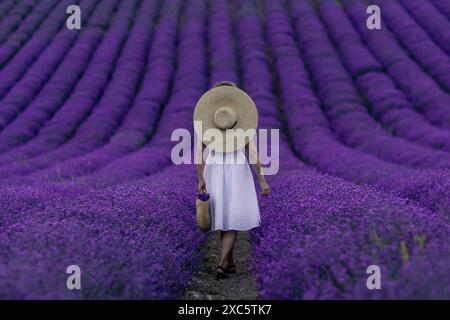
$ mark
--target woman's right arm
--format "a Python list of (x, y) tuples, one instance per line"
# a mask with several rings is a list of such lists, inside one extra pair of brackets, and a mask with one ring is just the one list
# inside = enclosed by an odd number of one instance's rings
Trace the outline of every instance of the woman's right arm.
[(206, 146), (201, 142), (197, 140), (196, 152), (196, 156), (195, 160), (198, 176), (198, 191), (201, 192), (206, 192), (206, 185), (203, 174), (205, 165), (204, 166), (203, 156), (203, 152)]

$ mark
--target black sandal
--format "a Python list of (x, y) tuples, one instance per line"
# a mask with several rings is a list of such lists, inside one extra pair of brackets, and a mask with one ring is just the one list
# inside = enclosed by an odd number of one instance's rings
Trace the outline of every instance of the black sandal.
[(220, 270), (221, 270), (221, 272), (217, 271), (216, 276), (216, 280), (224, 279), (228, 278), (228, 276), (225, 270), (222, 266), (217, 266), (217, 269)]
[(236, 272), (236, 266), (233, 262), (233, 264), (230, 264), (225, 267), (225, 272), (228, 274), (235, 274)]

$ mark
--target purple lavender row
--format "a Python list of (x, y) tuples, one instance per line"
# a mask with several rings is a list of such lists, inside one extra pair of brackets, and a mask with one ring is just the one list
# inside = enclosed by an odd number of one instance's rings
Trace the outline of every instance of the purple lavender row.
[(243, 87), (254, 100), (258, 108), (259, 120), (259, 127), (268, 129), (281, 127), (281, 123), (278, 118), (277, 110), (273, 106), (277, 105), (277, 100), (272, 93), (273, 89), (273, 83), (268, 77), (270, 73), (269, 61), (264, 52), (264, 39), (260, 37), (254, 37), (255, 33), (258, 34), (260, 27), (255, 22), (256, 17), (252, 15), (254, 10), (252, 2), (247, 3), (243, 2), (239, 2), (239, 6), (237, 14), (239, 19), (236, 26), (236, 34), (239, 41), (240, 62), (244, 79)]
[(182, 3), (178, 0), (165, 1), (157, 28), (149, 52), (148, 58), (149, 63), (143, 81), (140, 85), (139, 91), (126, 117), (108, 143), (83, 156), (65, 161), (33, 175), (33, 178), (49, 180), (60, 180), (92, 173), (112, 161), (138, 149), (144, 144), (151, 135), (155, 128), (159, 113), (167, 99), (174, 71), (176, 56), (176, 41), (178, 14)]
[[(373, 120), (367, 111), (354, 86), (354, 82), (342, 64), (339, 56), (332, 44), (319, 18), (313, 8), (305, 3), (295, 18), (299, 21), (304, 18), (308, 21), (301, 25), (298, 34), (299, 43), (325, 110), (325, 114), (330, 122), (333, 132), (347, 145), (367, 153), (373, 154), (383, 160), (418, 168), (450, 168), (450, 154), (440, 151), (434, 151), (424, 147), (416, 145), (396, 137), (392, 137), (388, 133), (381, 130), (378, 123)], [(368, 61), (356, 61), (352, 59), (357, 51), (353, 46), (344, 53), (347, 64), (351, 64), (353, 69), (361, 63), (366, 65), (367, 69), (373, 68), (377, 70), (378, 65), (370, 55)]]
[[(366, 101), (371, 112), (389, 133), (425, 146), (450, 151), (450, 132), (436, 127), (430, 124), (419, 114), (414, 111), (413, 107), (402, 92), (398, 90), (393, 82), (383, 71), (380, 65), (369, 51), (362, 43), (358, 34), (337, 2), (319, 1), (319, 11), (331, 37), (338, 48), (345, 66), (352, 77), (360, 94)], [(379, 131), (378, 124), (370, 120), (366, 121), (367, 125), (363, 125), (365, 131), (371, 126), (376, 135)], [(417, 150), (415, 157), (422, 157), (422, 152)], [(356, 115), (350, 111), (343, 116), (345, 117)], [(427, 166), (427, 161), (420, 158), (419, 162), (425, 161), (420, 165)], [(367, 140), (374, 144), (374, 140), (370, 136)], [(350, 125), (355, 125), (358, 120), (352, 120)], [(444, 162), (440, 162), (445, 167), (450, 167)], [(360, 118), (368, 118), (363, 113)], [(361, 108), (354, 110), (360, 112)], [(436, 154), (436, 162), (439, 154)]]
[(435, 6), (438, 10), (440, 10), (449, 20), (450, 18), (450, 3), (446, 0), (431, 0), (431, 1)]
[(237, 66), (235, 54), (235, 40), (232, 33), (232, 25), (230, 13), (230, 4), (225, 0), (219, 0), (217, 1), (211, 1), (208, 15), (209, 19), (208, 34), (209, 63), (210, 67), (210, 77), (209, 84), (211, 86), (220, 81), (230, 81), (236, 83), (240, 83), (237, 74)]
[(0, 3), (0, 24), (2, 20), (9, 15), (10, 11), (14, 8), (18, 1), (19, 0), (6, 0)]
[[(197, 100), (205, 89), (206, 78), (205, 59), (206, 54), (203, 50), (190, 52), (188, 57), (185, 52), (192, 46), (199, 48), (203, 46), (202, 41), (203, 36), (201, 32), (188, 42), (186, 36), (193, 33), (183, 27), (181, 39), (186, 39), (180, 42), (179, 55), (186, 57), (180, 60), (176, 75), (175, 86), (180, 86), (180, 90), (173, 95), (169, 103), (163, 111), (157, 132), (149, 144), (142, 149), (135, 153), (113, 162), (88, 179), (102, 184), (116, 183), (123, 180), (137, 178), (143, 175), (150, 175), (171, 164), (170, 153), (173, 145), (168, 140), (172, 131), (177, 128), (192, 128), (191, 114)], [(238, 82), (236, 71), (236, 60), (233, 47), (229, 45), (232, 38), (231, 30), (230, 5), (225, 1), (221, 0), (210, 3), (210, 18), (208, 28), (208, 44), (210, 63), (210, 86), (217, 81), (226, 80)]]
[(56, 148), (66, 142), (73, 136), (80, 125), (89, 115), (101, 97), (111, 78), (118, 59), (121, 53), (126, 40), (136, 6), (136, 2), (127, 2), (120, 5), (114, 17), (110, 27), (107, 31), (87, 68), (75, 88), (70, 92), (70, 96), (66, 101), (45, 125), (36, 132), (28, 132), (35, 135), (33, 139), (1, 155), (0, 156), (0, 164), (7, 164), (15, 161), (28, 159)]
[(30, 14), (23, 21), (15, 32), (10, 34), (7, 40), (0, 47), (0, 67), (6, 65), (7, 61), (12, 57), (31, 36), (38, 28), (42, 24), (46, 17), (50, 14), (51, 10), (56, 3), (56, 1), (54, 0), (52, 1), (45, 1), (39, 2)]
[[(195, 194), (194, 171), (178, 166), (168, 174), (162, 173), (138, 183), (128, 183), (101, 191), (72, 193), (70, 197), (61, 197), (61, 193), (39, 188), (13, 186), (1, 193), (0, 228), (0, 256), (2, 261), (0, 295), (3, 299), (179, 299), (201, 260), (199, 247), (205, 235), (198, 231), (195, 222), (195, 210), (192, 199)], [(83, 290), (67, 290), (65, 269), (74, 263), (81, 268)], [(19, 212), (20, 201), (23, 205), (34, 203), (33, 207)], [(52, 206), (39, 205), (56, 198)]]
[[(230, 13), (230, 4), (218, 2), (212, 8), (212, 14), (217, 11), (217, 19), (211, 18), (209, 37), (210, 52), (212, 52), (211, 61), (217, 61), (217, 64), (212, 64), (211, 77), (211, 84), (220, 80), (230, 80), (239, 83), (238, 70), (238, 65), (242, 66), (241, 70), (242, 76), (243, 86), (255, 102), (257, 106), (259, 115), (259, 128), (265, 129), (274, 128), (279, 128), (281, 124), (278, 119), (277, 114), (273, 107), (275, 99), (271, 93), (273, 89), (272, 81), (268, 77), (270, 74), (269, 61), (264, 55), (260, 55), (258, 49), (254, 50), (251, 46), (252, 44), (258, 48), (264, 47), (264, 42), (257, 38), (253, 38), (251, 43), (247, 42), (251, 35), (245, 38), (245, 33), (238, 32), (232, 25)], [(216, 52), (210, 48), (216, 45), (221, 47), (221, 53), (213, 54)], [(239, 49), (240, 62), (237, 62), (235, 47)], [(245, 15), (245, 10), (240, 10), (236, 14), (241, 15)], [(287, 146), (283, 136), (281, 148)], [(239, 21), (245, 24), (245, 18)], [(243, 68), (247, 65), (253, 66), (250, 68)], [(221, 33), (216, 30), (220, 27)], [(233, 47), (228, 44), (233, 42)], [(253, 80), (259, 78), (259, 82)], [(267, 80), (263, 84), (262, 79)], [(247, 30), (248, 25), (243, 28)]]
[[(271, 180), (272, 189), (283, 193), (282, 197), (271, 197), (270, 201), (262, 201), (262, 228), (252, 232), (253, 263), (261, 290), (261, 298), (303, 299), (415, 297), (427, 296), (432, 283), (434, 297), (445, 297), (449, 288), (448, 283), (430, 282), (448, 269), (449, 259), (428, 269), (421, 266), (430, 267), (436, 257), (449, 250), (446, 240), (448, 236), (449, 225), (446, 218), (385, 193), (361, 186), (356, 186), (337, 178), (318, 174), (294, 163), (291, 170), (283, 170)], [(275, 55), (275, 62), (280, 78), (283, 97), (293, 96), (309, 101), (307, 75), (302, 64), (297, 64), (298, 54), (288, 17), (280, 3), (265, 0), (265, 18), (268, 38)], [(263, 37), (255, 8), (248, 2), (241, 1), (240, 13), (245, 13), (247, 23), (238, 23), (238, 33), (247, 44), (256, 42)], [(367, 277), (366, 268), (372, 264), (378, 264), (392, 276), (386, 279), (386, 289), (379, 293), (368, 290), (365, 286)], [(284, 108), (302, 107), (305, 114), (320, 118), (320, 111), (311, 109), (308, 103), (303, 103), (298, 99), (285, 101)], [(248, 80), (256, 86), (263, 86), (272, 79), (269, 74), (260, 73), (258, 77)], [(320, 125), (316, 128), (305, 126), (305, 130), (321, 132)], [(419, 274), (424, 275), (426, 279), (410, 280)], [(264, 65), (264, 61), (260, 59), (257, 69)], [(248, 51), (252, 47), (242, 44)]]
[[(19, 297), (92, 298), (131, 298), (164, 299), (180, 297), (201, 258), (198, 248), (204, 237), (196, 228), (192, 196), (195, 192), (193, 182), (196, 172), (183, 166), (171, 168), (138, 183), (129, 183), (93, 192), (70, 189), (65, 196), (61, 196), (61, 189), (52, 185), (3, 187), (0, 194), (2, 206), (0, 221), (7, 222), (1, 233), (4, 251), (0, 250), (0, 256), (8, 258), (7, 265), (0, 274), (0, 279), (5, 285), (0, 290), (0, 296)], [(180, 80), (175, 83), (174, 88), (177, 92), (186, 94), (199, 91), (197, 79), (202, 80), (204, 91), (205, 63), (204, 38), (205, 2), (196, 0), (188, 3), (180, 36), (179, 50), (180, 62), (176, 75)], [(59, 268), (74, 260), (78, 261), (87, 283), (83, 288), (83, 297), (60, 286)], [(26, 205), (34, 202), (47, 203), (45, 207), (25, 209)], [(31, 266), (37, 271), (33, 277), (23, 276), (23, 271)], [(44, 233), (47, 245), (40, 255), (34, 254), (41, 247)], [(77, 241), (72, 241), (71, 232), (78, 232)], [(44, 285), (40, 284), (43, 276), (47, 279)], [(201, 75), (198, 79), (193, 69)]]
[[(34, 100), (37, 95), (49, 80), (51, 76), (60, 65), (68, 52), (80, 33), (76, 32), (72, 32), (66, 29), (62, 29), (57, 35), (54, 40), (41, 54), (35, 62), (24, 75), (4, 97), (0, 104), (0, 130), (4, 129), (8, 124)], [(83, 4), (88, 18), (97, 4), (97, 0), (86, 0)]]
[[(106, 32), (100, 45), (96, 50), (95, 54), (85, 71), (80, 82), (70, 93), (71, 97), (65, 104), (63, 110), (58, 110), (52, 118), (44, 126), (36, 137), (28, 143), (17, 147), (1, 155), (6, 157), (7, 161), (25, 158), (26, 156), (20, 152), (14, 153), (16, 151), (22, 151), (27, 152), (26, 147), (33, 146), (30, 151), (38, 154), (43, 153), (56, 147), (48, 144), (53, 142), (52, 137), (56, 141), (63, 143), (67, 141), (70, 136), (70, 132), (61, 130), (68, 124), (74, 126), (69, 130), (75, 130), (79, 127), (80, 123), (73, 123), (73, 117), (79, 122), (87, 118), (91, 113), (94, 107), (99, 101), (103, 94), (103, 90), (109, 83), (112, 77), (113, 70), (116, 66), (120, 54), (124, 52), (124, 48), (126, 43), (125, 39), (130, 35), (130, 31), (135, 14), (139, 9), (139, 3), (145, 1), (137, 0), (135, 2), (123, 3), (117, 8), (112, 8), (115, 13), (114, 18)], [(91, 92), (96, 92), (95, 98), (88, 90), (98, 84), (102, 78), (102, 85)], [(55, 184), (46, 184), (47, 187), (60, 191), (69, 189), (61, 188)], [(93, 99), (91, 109), (85, 107), (90, 101)], [(90, 95), (87, 100), (82, 98), (86, 93)], [(70, 107), (72, 113), (66, 105), (73, 99)], [(112, 51), (116, 53), (112, 55), (108, 54)], [(73, 190), (81, 191), (81, 189), (73, 188)], [(155, 20), (158, 13), (155, 10)], [(9, 179), (13, 185), (13, 179)], [(90, 20), (90, 24), (95, 25)], [(73, 98), (77, 97), (76, 102)], [(77, 114), (81, 111), (82, 115)], [(37, 150), (41, 147), (42, 151)], [(100, 28), (104, 29), (105, 25)]]
[[(65, 22), (66, 15), (61, 13), (66, 11), (67, 6), (70, 4), (78, 4), (80, 1), (73, 1), (65, 0), (59, 2), (57, 6), (52, 11), (45, 21), (41, 26), (25, 44), (14, 56), (3, 69), (0, 69), (0, 101), (4, 98), (7, 93), (22, 77), (38, 58), (42, 52), (52, 41)], [(64, 27), (67, 33), (71, 32), (64, 26)]]
[[(48, 121), (57, 110), (62, 106), (85, 71), (87, 66), (103, 36), (104, 29), (108, 27), (111, 15), (118, 4), (116, 0), (109, 0), (107, 1), (102, 1), (89, 20), (85, 22), (85, 28), (79, 37), (73, 44), (54, 73), (50, 75), (47, 81), (36, 97), (29, 101), (29, 104), (23, 112), (17, 115), (15, 119), (0, 133), (0, 154), (27, 141), (35, 135), (46, 121)], [(48, 49), (52, 55), (56, 52), (51, 45)]]
[[(338, 184), (334, 178), (328, 176), (318, 179), (310, 173), (303, 173), (300, 179), (294, 175), (281, 174), (271, 182), (271, 190), (284, 190), (282, 195), (265, 202), (262, 208), (262, 228), (252, 233), (252, 249), (253, 267), (260, 289), (260, 298), (268, 299), (447, 299), (450, 293), (448, 269), (450, 265), (448, 241), (449, 228), (447, 219), (411, 204), (407, 201), (364, 187), (356, 187), (344, 182)], [(371, 265), (379, 265), (383, 275), (382, 290), (369, 290), (366, 286), (367, 275), (365, 270)]]
[(400, 0), (401, 4), (408, 9), (409, 13), (417, 20), (420, 25), (424, 27), (432, 39), (450, 55), (450, 21), (431, 3), (427, 1), (413, 0), (410, 1)]
[[(258, 110), (258, 127), (261, 129), (272, 129), (279, 130), (280, 135), (279, 148), (279, 172), (274, 176), (267, 177), (270, 184), (285, 181), (286, 175), (292, 175), (301, 181), (305, 172), (315, 172), (317, 179), (321, 179), (322, 175), (317, 173), (313, 168), (307, 166), (299, 159), (294, 154), (288, 142), (288, 137), (283, 129), (285, 125), (282, 121), (282, 116), (289, 122), (291, 117), (286, 117), (283, 109), (278, 111), (279, 100), (275, 95), (277, 89), (274, 85), (273, 77), (275, 70), (271, 70), (274, 64), (278, 67), (277, 63), (271, 60), (267, 52), (268, 45), (265, 40), (263, 27), (260, 22), (258, 15), (255, 15), (255, 3), (252, 1), (241, 1), (237, 3), (236, 10), (235, 32), (238, 43), (239, 59), (241, 69), (238, 71), (242, 74), (243, 88), (254, 100)], [(260, 203), (262, 212), (266, 212), (266, 207), (271, 198), (266, 200), (262, 196)], [(276, 192), (283, 192), (284, 188), (290, 188), (288, 184), (283, 187), (275, 190), (274, 196), (277, 197)], [(267, 141), (269, 146), (268, 150), (270, 150), (271, 141)], [(268, 214), (274, 214), (269, 211)]]
[[(342, 273), (342, 262), (353, 254), (348, 270), (355, 273), (354, 283), (359, 279), (364, 286), (366, 278), (366, 261), (355, 261), (366, 252), (372, 252), (378, 250), (376, 242), (367, 243), (367, 237), (372, 230), (362, 230), (354, 234), (348, 226), (337, 230), (338, 234), (332, 234), (331, 229), (335, 230), (341, 221), (343, 226), (357, 224), (367, 211), (377, 215), (377, 220), (383, 221), (383, 227), (394, 223), (404, 233), (409, 228), (403, 226), (403, 221), (391, 221), (391, 217), (396, 220), (397, 212), (412, 225), (409, 214), (418, 212), (428, 214), (420, 218), (429, 223), (428, 216), (431, 212), (409, 205), (405, 212), (404, 201), (383, 193), (375, 192), (371, 189), (355, 186), (336, 178), (319, 175), (312, 170), (307, 170), (287, 152), (283, 152), (283, 160), (290, 158), (292, 162), (290, 170), (284, 165), (281, 172), (270, 180), (273, 190), (281, 190), (289, 196), (271, 198), (270, 201), (262, 201), (263, 224), (261, 229), (252, 233), (254, 266), (261, 290), (260, 295), (265, 298), (337, 298), (342, 297), (333, 283), (333, 270), (337, 273)], [(286, 15), (282, 15), (282, 20), (275, 18), (282, 8), (268, 1), (269, 9), (265, 19), (270, 27), (269, 37), (274, 36), (280, 40), (276, 48), (285, 54), (285, 61), (292, 61), (296, 48), (287, 46), (291, 32), (282, 27), (289, 26)], [(262, 33), (256, 25), (258, 18), (256, 12), (248, 2), (241, 2), (239, 13), (247, 18), (245, 22), (238, 26), (238, 34), (243, 38), (241, 42), (247, 51), (258, 48), (251, 46), (262, 38)], [(247, 80), (255, 86), (268, 86), (271, 81), (271, 75), (267, 72), (256, 72), (265, 69), (265, 59), (254, 58), (253, 72), (247, 72), (247, 64), (243, 64), (245, 74), (254, 74), (255, 78)], [(394, 250), (390, 258), (383, 260), (383, 268), (395, 269), (401, 262), (401, 252), (393, 245)], [(334, 242), (347, 230), (348, 234), (343, 244), (337, 250), (348, 253), (341, 261), (335, 260), (335, 252), (330, 252)], [(402, 241), (397, 230), (380, 230), (379, 236), (385, 241), (394, 240), (396, 244)], [(341, 283), (348, 295), (353, 291), (356, 296), (369, 296), (371, 292), (363, 292), (359, 295), (353, 282)], [(427, 286), (414, 283), (411, 290), (402, 294), (409, 296), (415, 291), (426, 293)], [(398, 281), (389, 281), (389, 285), (405, 286), (410, 280), (402, 279)], [(306, 243), (322, 244), (319, 251), (309, 250)], [(351, 245), (359, 238), (364, 238), (364, 248)], [(284, 76), (297, 70), (286, 65)], [(432, 275), (446, 269), (441, 266), (432, 270)], [(417, 249), (418, 243), (408, 243), (410, 250)], [(293, 85), (292, 80), (296, 78), (295, 72), (286, 83)], [(440, 237), (444, 236), (447, 229), (440, 227)], [(385, 209), (390, 208), (393, 216), (386, 216)], [(299, 84), (291, 87), (292, 92), (298, 92)], [(353, 210), (359, 210), (353, 222)], [(296, 240), (307, 238), (304, 245)], [(279, 68), (284, 64), (277, 59), (276, 63)], [(334, 237), (320, 237), (321, 232)], [(365, 254), (363, 258), (372, 260), (370, 254)], [(264, 51), (264, 46), (259, 45), (259, 51)], [(412, 259), (420, 256), (414, 252)], [(347, 199), (356, 202), (349, 205)], [(319, 237), (316, 243), (312, 235)], [(305, 253), (305, 256), (298, 256), (299, 252)], [(316, 252), (326, 252), (323, 256)], [(301, 186), (295, 187), (301, 180)], [(319, 277), (322, 273), (327, 277)], [(320, 272), (322, 267), (326, 272)]]
[[(19, 27), (22, 21), (33, 8), (37, 3), (37, 1), (31, 0), (24, 0), (14, 7), (12, 9), (5, 17), (0, 24), (0, 44), (2, 44), (9, 36), (15, 30)], [(1, 69), (1, 64), (0, 67)]]
[[(204, 41), (203, 37), (205, 28), (203, 21), (205, 14), (205, 2), (201, 0), (195, 0), (188, 6), (187, 10), (184, 14), (188, 20), (184, 22), (181, 31), (179, 43), (179, 56), (188, 57), (197, 57), (202, 59), (193, 59), (199, 63), (193, 64), (191, 60), (187, 59), (180, 60), (178, 64), (177, 73), (178, 78), (175, 82), (175, 86), (179, 87), (178, 93), (183, 89), (185, 93), (196, 90), (197, 82), (205, 83), (205, 77), (206, 73), (205, 64), (205, 50), (197, 50), (204, 47)], [(58, 201), (53, 200), (57, 198), (72, 197), (84, 190), (85, 185), (80, 189), (77, 184), (60, 184), (42, 183), (43, 179), (38, 179), (37, 188), (32, 186), (32, 183), (21, 186), (27, 190), (29, 196), (35, 200), (28, 202), (34, 202), (34, 201), (50, 203), (49, 207), (58, 205)], [(21, 207), (19, 210), (27, 216), (35, 214), (34, 209), (30, 207), (24, 210), (23, 203), (15, 203), (17, 199), (15, 192), (9, 193), (10, 188), (15, 189), (17, 186), (8, 187), (2, 186), (5, 193), (10, 195), (3, 198), (4, 202), (11, 208), (16, 205)], [(196, 70), (205, 71), (200, 73), (201, 77), (195, 78), (189, 77), (191, 67)], [(175, 15), (171, 18), (176, 18), (176, 11), (168, 2), (165, 8), (167, 14), (171, 13)], [(215, 30), (214, 22), (211, 26), (211, 36), (214, 32), (216, 36), (220, 38), (223, 33), (221, 30)], [(44, 194), (58, 192), (58, 197), (48, 197)], [(8, 219), (19, 219), (20, 215), (17, 211), (16, 215), (12, 216)], [(212, 72), (218, 75), (219, 69), (216, 64)], [(213, 5), (219, 7), (215, 10), (220, 10), (220, 0)], [(162, 169), (170, 164), (170, 160), (159, 168)], [(159, 53), (164, 53), (166, 49), (160, 49)], [(152, 55), (157, 55), (158, 49), (154, 48), (156, 51)], [(176, 0), (172, 4), (179, 4)], [(168, 112), (166, 107), (163, 112)], [(149, 164), (152, 159), (149, 156)], [(8, 199), (11, 195), (14, 199)], [(222, 11), (221, 16), (225, 18)], [(43, 196), (36, 200), (41, 194)], [(226, 6), (221, 9), (226, 10)], [(202, 94), (199, 90), (198, 95)], [(181, 167), (186, 170), (185, 166)], [(220, 50), (215, 53), (220, 53)], [(169, 16), (167, 18), (169, 23)], [(211, 9), (214, 10), (212, 5)]]
[[(206, 87), (206, 52), (202, 50), (193, 51), (191, 47), (204, 48), (204, 28), (203, 24), (194, 23), (195, 18), (181, 29), (178, 52), (179, 60), (175, 76), (174, 91), (167, 105), (164, 109), (156, 131), (151, 141), (141, 149), (134, 153), (118, 159), (87, 178), (92, 184), (106, 185), (120, 182), (124, 180), (138, 178), (144, 175), (150, 175), (171, 164), (170, 153), (173, 146), (169, 139), (173, 130), (179, 128), (192, 129), (191, 117), (187, 114), (193, 111), (196, 102)], [(238, 81), (235, 70), (235, 59), (233, 59), (233, 49), (229, 46), (224, 45), (230, 38), (229, 34), (231, 26), (226, 23), (230, 21), (229, 12), (229, 5), (223, 0), (210, 2), (210, 14), (218, 19), (209, 19), (208, 33), (210, 60), (210, 82), (211, 86), (215, 81), (223, 80)], [(197, 10), (204, 5), (203, 0), (192, 4), (190, 15), (196, 16), (205, 14)]]
[(415, 108), (422, 112), (427, 120), (446, 129), (450, 128), (450, 112), (447, 107), (450, 102), (450, 97), (442, 91), (432, 79), (422, 71), (419, 67), (398, 44), (394, 36), (388, 29), (386, 25), (380, 30), (373, 32), (366, 27), (367, 14), (365, 12), (367, 8), (367, 2), (359, 0), (343, 0), (344, 7), (364, 41), (366, 45), (386, 70), (390, 76), (413, 104)]
[[(271, 40), (271, 47), (276, 48), (288, 42), (287, 55), (284, 63), (277, 61), (276, 66), (279, 73), (284, 73), (281, 86), (287, 121), (292, 137), (294, 147), (303, 160), (324, 172), (341, 177), (359, 184), (369, 184), (381, 190), (388, 191), (398, 196), (412, 199), (435, 211), (447, 214), (450, 210), (447, 199), (450, 182), (450, 175), (448, 171), (432, 170), (413, 170), (379, 160), (371, 156), (345, 146), (337, 141), (329, 129), (321, 111), (319, 101), (312, 90), (309, 78), (295, 42), (292, 29), (289, 24), (287, 28), (281, 35), (286, 34), (286, 38), (278, 40)], [(306, 26), (310, 27), (310, 18), (314, 13), (308, 2), (294, 2), (291, 10), (297, 18), (295, 27), (297, 31), (304, 30)]]
[(152, 174), (172, 164), (171, 159), (171, 151), (176, 142), (170, 142), (172, 131), (178, 128), (188, 129), (192, 132), (192, 114), (196, 103), (206, 88), (206, 73), (205, 30), (204, 19), (206, 10), (204, 0), (192, 0), (185, 12), (186, 17), (191, 17), (181, 26), (178, 44), (178, 63), (173, 86), (171, 96), (160, 117), (156, 130), (149, 143), (135, 152), (119, 158), (100, 169), (89, 177), (90, 183), (94, 184), (107, 185)]
[[(437, 83), (441, 85), (444, 91), (450, 92), (450, 58), (445, 51), (445, 45), (439, 43), (439, 46), (433, 41), (427, 33), (408, 13), (398, 2), (391, 1), (378, 0), (374, 2), (384, 9), (383, 16), (385, 22), (395, 35), (400, 43), (407, 49), (409, 54), (414, 57), (419, 65), (422, 65), (424, 70), (432, 76)], [(441, 16), (439, 12), (435, 12), (436, 17), (433, 16), (433, 20), (438, 21), (439, 16), (447, 22), (447, 26), (438, 26), (441, 28), (434, 31), (436, 34), (440, 33), (449, 33), (450, 24), (447, 19)], [(417, 10), (425, 10), (428, 8), (417, 8)], [(433, 9), (433, 5), (429, 4)]]
[[(134, 25), (128, 36), (123, 53), (119, 59), (112, 79), (92, 113), (79, 127), (76, 133), (70, 141), (56, 149), (10, 167), (14, 171), (0, 170), (0, 176), (23, 175), (40, 169), (44, 169), (57, 163), (70, 158), (82, 155), (104, 144), (115, 131), (129, 110), (129, 106), (136, 93), (136, 88), (145, 70), (146, 61), (145, 56), (149, 46), (153, 28), (153, 21), (150, 17), (154, 17), (157, 7), (157, 3), (152, 1), (143, 1), (137, 12), (137, 16), (133, 19)], [(128, 23), (126, 20), (119, 23)], [(130, 1), (131, 5), (136, 3)]]

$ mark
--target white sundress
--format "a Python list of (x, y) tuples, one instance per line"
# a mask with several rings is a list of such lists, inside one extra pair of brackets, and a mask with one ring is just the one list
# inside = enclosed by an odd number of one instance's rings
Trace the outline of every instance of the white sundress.
[(210, 151), (206, 161), (204, 174), (207, 192), (210, 194), (211, 226), (211, 230), (234, 230), (241, 231), (248, 230), (260, 226), (260, 215), (258, 202), (254, 183), (252, 173), (245, 154), (245, 148), (237, 151), (228, 153), (222, 153), (211, 150)]

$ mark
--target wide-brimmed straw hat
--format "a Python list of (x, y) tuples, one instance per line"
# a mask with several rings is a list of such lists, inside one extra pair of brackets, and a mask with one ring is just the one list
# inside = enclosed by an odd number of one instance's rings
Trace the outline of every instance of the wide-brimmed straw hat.
[[(195, 131), (198, 137), (206, 145), (219, 152), (233, 152), (246, 146), (256, 132), (258, 121), (258, 114), (255, 104), (249, 95), (242, 90), (236, 87), (228, 85), (220, 85), (209, 90), (200, 98), (196, 105), (193, 118)], [(215, 134), (221, 135), (223, 143), (219, 144), (210, 138), (212, 132), (215, 138)], [(238, 139), (226, 139), (231, 135), (235, 135)], [(209, 129), (213, 130), (206, 133)], [(201, 126), (198, 125), (200, 121)]]

